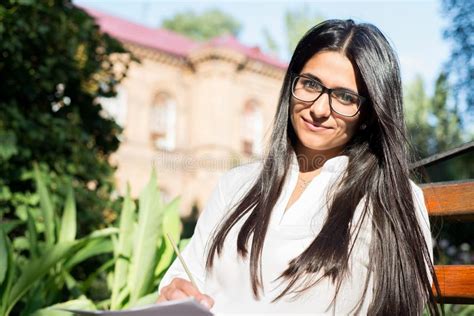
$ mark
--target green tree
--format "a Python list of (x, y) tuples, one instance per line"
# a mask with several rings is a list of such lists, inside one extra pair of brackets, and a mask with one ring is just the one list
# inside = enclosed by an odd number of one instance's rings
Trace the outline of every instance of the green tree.
[(291, 56), (297, 44), (304, 34), (312, 27), (324, 20), (324, 17), (318, 13), (311, 10), (307, 4), (302, 7), (294, 10), (288, 10), (285, 14), (286, 43), (286, 47), (280, 49), (276, 44), (276, 42), (267, 29), (263, 30), (265, 40), (268, 48), (274, 52), (278, 53), (282, 53), (285, 55)]
[(417, 156), (425, 157), (433, 152), (433, 135), (433, 129), (428, 120), (431, 113), (430, 105), (430, 97), (426, 94), (422, 77), (417, 75), (415, 79), (406, 87), (404, 97), (406, 123), (411, 141), (416, 152)]
[(474, 2), (471, 0), (442, 0), (442, 6), (444, 14), (450, 21), (444, 32), (445, 38), (451, 39), (452, 49), (450, 59), (447, 65), (450, 76), (452, 76), (455, 82), (454, 88), (455, 94), (461, 96), (465, 101), (469, 110), (474, 109), (474, 91), (472, 88), (474, 85)]
[(431, 99), (432, 111), (435, 118), (436, 118), (434, 130), (434, 134), (436, 139), (436, 145), (433, 152), (441, 152), (452, 148), (462, 143), (462, 138), (460, 126), (460, 115), (456, 106), (449, 108), (447, 106), (449, 86), (446, 73), (441, 73), (437, 79), (435, 85), (435, 91), (433, 96)]
[[(16, 218), (26, 221), (27, 214), (31, 211), (41, 230), (42, 220), (38, 206), (38, 198), (33, 185), (33, 163), (37, 162), (41, 170), (46, 174), (45, 181), (52, 193), (52, 202), (58, 210), (65, 200), (67, 184), (72, 180), (80, 213), (79, 236), (83, 235), (103, 221), (102, 212), (112, 207), (109, 198), (114, 189), (113, 178), (114, 167), (109, 164), (109, 156), (118, 148), (121, 129), (113, 120), (104, 116), (98, 97), (114, 96), (116, 85), (124, 78), (129, 61), (128, 55), (119, 42), (100, 32), (94, 20), (87, 13), (73, 5), (70, 0), (35, 1), (31, 0), (11, 0), (2, 2), (0, 6), (0, 140), (0, 220), (4, 221)], [(125, 67), (117, 67), (120, 62)]]
[(279, 52), (279, 47), (276, 41), (272, 36), (270, 32), (267, 28), (263, 28), (262, 32), (264, 37), (264, 40), (268, 49), (272, 52), (276, 54), (280, 53)]
[(189, 11), (177, 14), (170, 18), (163, 21), (161, 27), (182, 34), (199, 41), (205, 41), (220, 35), (229, 34), (236, 36), (238, 35), (242, 27), (240, 23), (230, 15), (216, 9), (211, 9), (199, 14)]
[(309, 29), (323, 20), (323, 16), (318, 13), (315, 13), (306, 5), (301, 8), (291, 11), (286, 12), (285, 16), (285, 20), (287, 40), (287, 48), (288, 52), (292, 53), (296, 47), (297, 44), (302, 37)]
[(423, 79), (419, 76), (405, 88), (404, 102), (405, 104), (405, 113), (408, 131), (414, 148), (418, 157), (425, 157), (454, 147), (462, 143), (462, 131), (459, 124), (460, 116), (456, 107), (450, 108), (447, 103), (449, 96), (449, 88), (446, 73), (441, 73), (436, 80), (435, 89), (433, 96), (428, 96), (425, 91)]

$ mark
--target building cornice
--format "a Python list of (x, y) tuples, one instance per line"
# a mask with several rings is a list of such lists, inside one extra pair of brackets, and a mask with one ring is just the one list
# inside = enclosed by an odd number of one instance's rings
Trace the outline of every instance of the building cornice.
[(138, 59), (148, 59), (171, 66), (190, 68), (193, 72), (200, 63), (211, 61), (223, 61), (235, 65), (236, 72), (246, 72), (255, 73), (264, 76), (280, 80), (284, 77), (285, 70), (250, 58), (241, 53), (228, 48), (218, 47), (204, 47), (195, 50), (186, 57), (176, 55), (166, 52), (129, 42), (123, 41), (124, 46), (134, 54)]

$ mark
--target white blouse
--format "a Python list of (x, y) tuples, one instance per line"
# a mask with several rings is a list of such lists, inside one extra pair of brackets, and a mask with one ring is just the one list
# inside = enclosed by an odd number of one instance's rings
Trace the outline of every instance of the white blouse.
[[(285, 211), (290, 197), (297, 183), (299, 169), (296, 157), (293, 152), (293, 160), (281, 194), (274, 207), (268, 229), (262, 254), (263, 295), (257, 301), (253, 296), (249, 267), (249, 259), (243, 259), (237, 255), (236, 242), (238, 233), (248, 214), (234, 226), (225, 240), (222, 254), (214, 257), (214, 266), (208, 274), (205, 267), (210, 239), (215, 229), (230, 209), (250, 188), (257, 178), (262, 168), (262, 162), (257, 162), (233, 168), (222, 175), (198, 221), (192, 238), (182, 254), (195, 279), (200, 291), (212, 297), (216, 303), (211, 310), (216, 315), (238, 314), (257, 315), (268, 313), (277, 313), (281, 315), (305, 314), (310, 315), (342, 315), (353, 314), (362, 296), (368, 269), (371, 229), (370, 220), (365, 220), (360, 231), (353, 251), (350, 256), (350, 274), (344, 281), (334, 302), (335, 286), (327, 277), (293, 301), (288, 295), (274, 303), (270, 303), (284, 289), (286, 284), (276, 280), (287, 267), (289, 262), (304, 251), (321, 229), (328, 211), (326, 203), (328, 190), (343, 174), (348, 164), (348, 156), (338, 156), (326, 161), (318, 175), (314, 177), (298, 199)], [(413, 195), (419, 221), (427, 243), (428, 249), (432, 250), (432, 244), (428, 216), (421, 189), (412, 183)], [(179, 261), (175, 260), (160, 283), (159, 291), (176, 277), (189, 279)], [(369, 289), (363, 301), (360, 313), (365, 316), (372, 298), (372, 283), (369, 281)], [(355, 212), (354, 219), (360, 218), (360, 212), (362, 208), (360, 203)]]

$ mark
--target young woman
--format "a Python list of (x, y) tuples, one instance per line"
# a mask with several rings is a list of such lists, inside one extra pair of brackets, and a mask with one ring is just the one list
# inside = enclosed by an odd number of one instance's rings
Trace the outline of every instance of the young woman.
[(345, 314), (392, 315), (419, 315), (427, 305), (432, 314), (438, 314), (431, 285), (435, 278), (432, 262), (430, 226), (422, 192), (409, 178), (407, 146), (403, 114), (400, 73), (396, 55), (381, 32), (371, 24), (356, 24), (351, 20), (328, 20), (309, 30), (300, 41), (292, 57), (283, 83), (268, 152), (262, 161), (234, 168), (222, 176), (197, 224), (195, 233), (183, 254), (197, 282), (197, 289), (190, 282), (179, 262), (174, 262), (159, 285), (160, 302), (193, 296), (216, 313)]

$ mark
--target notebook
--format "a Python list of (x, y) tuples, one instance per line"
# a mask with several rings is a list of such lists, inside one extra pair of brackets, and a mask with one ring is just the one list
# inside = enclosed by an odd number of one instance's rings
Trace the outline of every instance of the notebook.
[(70, 312), (76, 315), (96, 315), (119, 316), (129, 315), (136, 316), (184, 316), (188, 315), (193, 316), (212, 316), (213, 314), (206, 308), (192, 298), (182, 300), (170, 301), (125, 310), (115, 311), (91, 311), (71, 309), (65, 309), (61, 308), (61, 310)]

